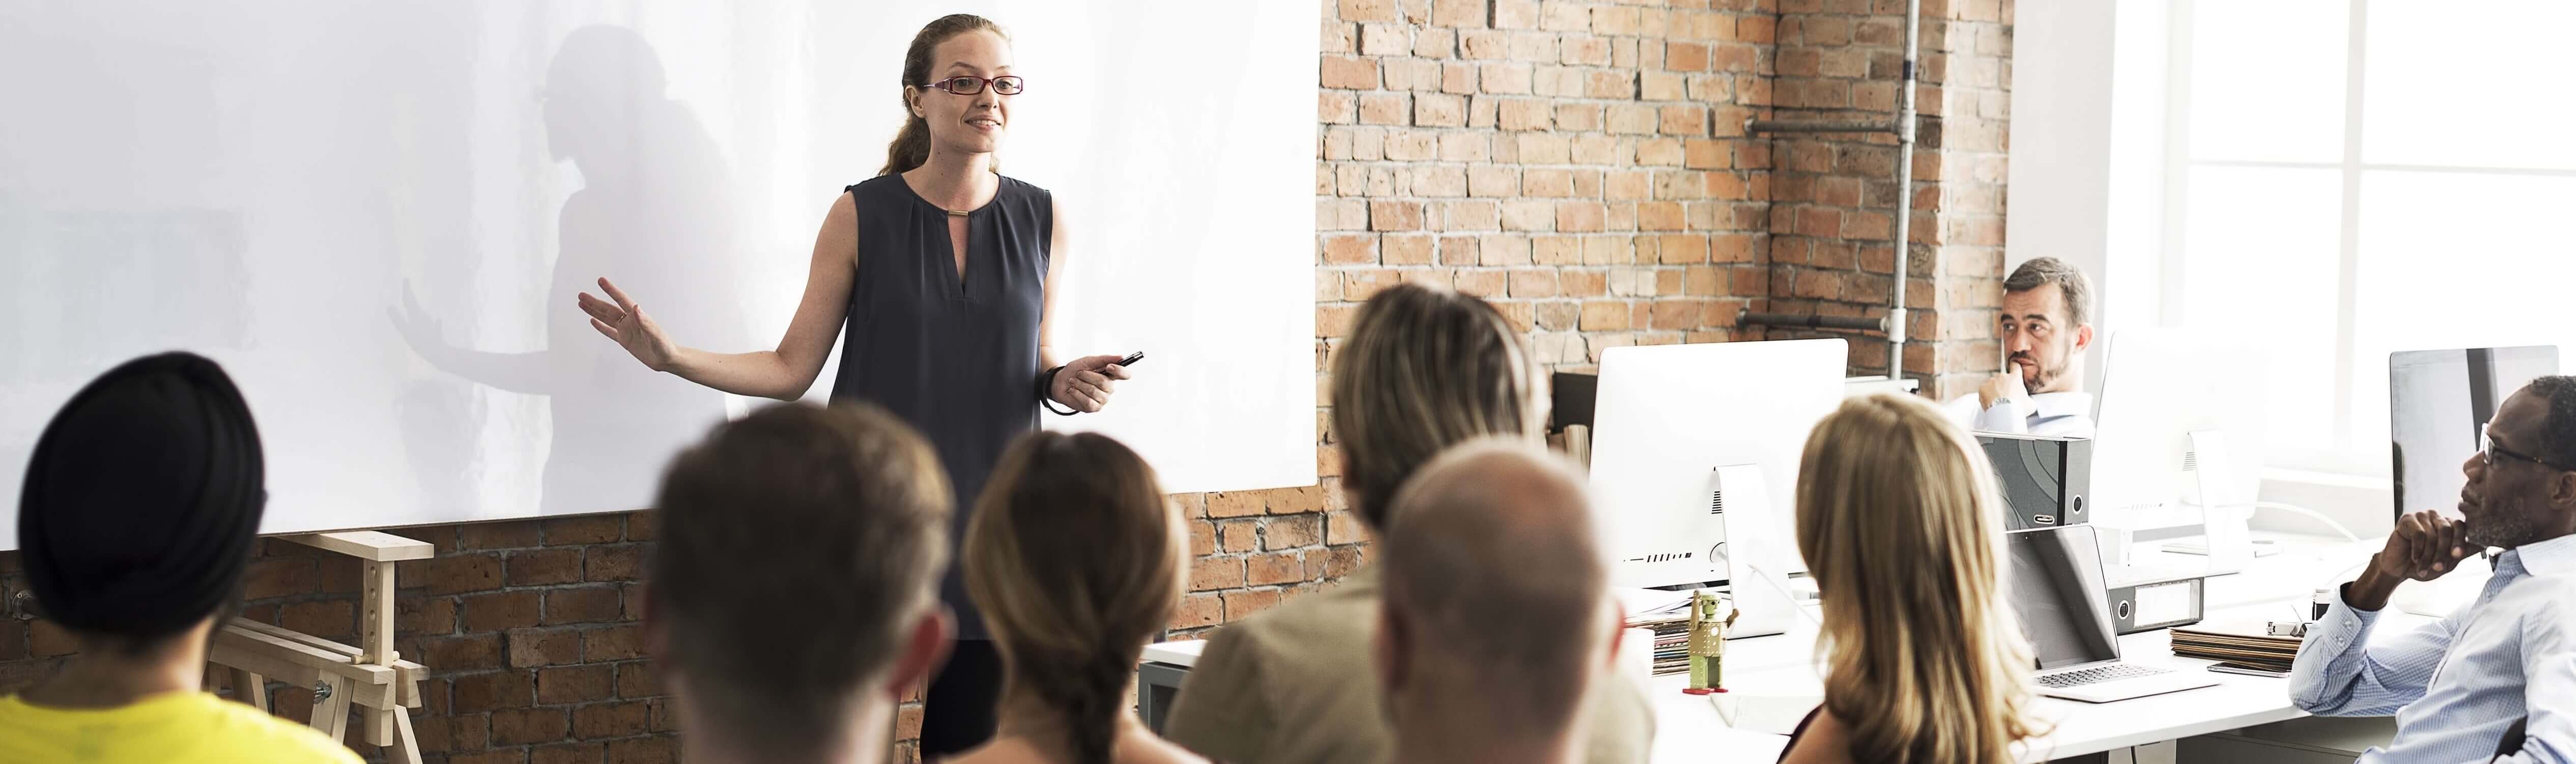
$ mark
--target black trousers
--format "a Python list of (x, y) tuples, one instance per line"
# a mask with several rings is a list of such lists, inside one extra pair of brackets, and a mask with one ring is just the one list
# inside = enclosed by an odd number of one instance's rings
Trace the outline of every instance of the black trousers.
[(958, 640), (952, 643), (951, 656), (926, 690), (919, 750), (924, 757), (952, 757), (991, 740), (996, 728), (996, 709), (1003, 679), (1002, 662), (992, 640)]

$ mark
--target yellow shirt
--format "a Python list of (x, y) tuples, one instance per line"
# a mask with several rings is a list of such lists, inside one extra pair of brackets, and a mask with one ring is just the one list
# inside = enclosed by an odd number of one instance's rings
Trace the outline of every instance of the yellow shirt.
[(14, 695), (0, 698), (0, 762), (19, 764), (253, 764), (361, 764), (360, 756), (316, 731), (204, 692), (171, 692), (111, 710), (63, 709), (31, 705)]

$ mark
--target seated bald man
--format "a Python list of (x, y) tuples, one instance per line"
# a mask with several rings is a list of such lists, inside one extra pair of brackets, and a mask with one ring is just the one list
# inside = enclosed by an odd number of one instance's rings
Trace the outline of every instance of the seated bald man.
[(1396, 741), (1394, 762), (1569, 763), (1583, 759), (1583, 701), (1592, 682), (1612, 669), (1622, 617), (1607, 595), (1607, 572), (1594, 538), (1583, 482), (1563, 460), (1517, 443), (1496, 440), (1466, 443), (1426, 466), (1391, 502), (1383, 597), (1375, 656)]
[(320, 733), (204, 691), (201, 685), (214, 628), (234, 611), (266, 500), (261, 442), (245, 401), (224, 371), (211, 360), (183, 352), (135, 359), (108, 372), (71, 397), (42, 433), (29, 459), (18, 510), (18, 538), (29, 585), (44, 616), (72, 634), (80, 650), (54, 675), (15, 696), (0, 697), (0, 763), (358, 763), (355, 753)]

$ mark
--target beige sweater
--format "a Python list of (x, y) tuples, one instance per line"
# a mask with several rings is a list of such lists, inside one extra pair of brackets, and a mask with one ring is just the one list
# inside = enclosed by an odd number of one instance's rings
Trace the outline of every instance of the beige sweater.
[[(1237, 764), (1339, 764), (1383, 762), (1392, 755), (1394, 742), (1384, 714), (1370, 647), (1380, 604), (1379, 578), (1373, 565), (1346, 578), (1337, 589), (1300, 598), (1219, 630), (1183, 682), (1162, 736), (1211, 759)], [(1586, 757), (1588, 764), (1636, 764), (1647, 760), (1654, 732), (1653, 711), (1642, 691), (1625, 675), (1613, 671), (1596, 682), (1587, 703), (1589, 730)]]

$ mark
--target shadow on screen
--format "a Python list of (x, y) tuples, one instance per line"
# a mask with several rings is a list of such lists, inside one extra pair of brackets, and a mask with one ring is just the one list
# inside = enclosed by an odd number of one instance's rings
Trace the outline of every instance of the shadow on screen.
[[(434, 367), (492, 389), (547, 397), (548, 422), (541, 432), (521, 430), (522, 436), (551, 438), (542, 479), (542, 513), (634, 510), (669, 456), (727, 414), (724, 394), (651, 371), (589, 326), (573, 297), (602, 274), (613, 278), (683, 344), (733, 349), (748, 343), (735, 271), (726, 258), (739, 251), (726, 193), (731, 175), (713, 140), (686, 105), (668, 98), (660, 56), (638, 33), (621, 27), (588, 26), (570, 33), (555, 52), (541, 93), (547, 153), (578, 168), (583, 186), (564, 201), (557, 218), (558, 250), (540, 308), (547, 324), (543, 350), (495, 353), (454, 344), (439, 320), (422, 309), (409, 284), (391, 319), (407, 343)], [(483, 416), (481, 398), (414, 386), (400, 402), (408, 438), (415, 443), (469, 438)], [(441, 303), (486, 306), (506, 297), (486, 291)], [(469, 271), (450, 283), (474, 284), (473, 264), (461, 259), (435, 266)], [(471, 453), (460, 444), (449, 453)]]
[(2007, 533), (2009, 595), (2041, 670), (2119, 658), (2115, 633), (2101, 600), (2104, 586), (2099, 553), (2093, 528), (2078, 525), (2017, 531)]

